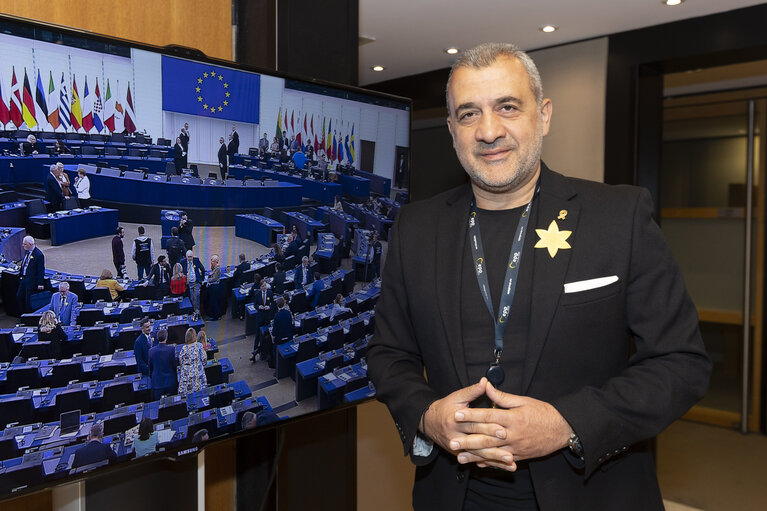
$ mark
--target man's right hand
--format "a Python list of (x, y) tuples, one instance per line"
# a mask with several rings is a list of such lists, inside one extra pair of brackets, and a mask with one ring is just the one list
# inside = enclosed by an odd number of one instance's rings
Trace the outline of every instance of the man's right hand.
[(456, 411), (469, 407), (470, 403), (485, 394), (487, 381), (484, 377), (478, 383), (454, 392), (443, 398), (432, 403), (425, 413), (422, 421), (423, 427), (419, 423), (419, 430), (443, 448), (456, 456), (459, 452), (451, 449), (449, 445), (451, 440), (477, 432), (472, 430), (473, 424), (455, 422)]

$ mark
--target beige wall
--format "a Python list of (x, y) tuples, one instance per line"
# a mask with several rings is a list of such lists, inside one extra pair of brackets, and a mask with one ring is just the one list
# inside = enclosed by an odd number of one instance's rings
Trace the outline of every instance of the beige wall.
[(91, 31), (97, 33), (161, 46), (176, 44), (199, 49), (209, 56), (232, 60), (231, 0), (164, 0), (160, 2), (149, 0), (133, 0), (106, 2), (99, 0), (49, 0), (41, 2), (33, 2), (18, 0), (0, 0), (0, 12), (7, 14)]
[(394, 423), (385, 406), (377, 401), (371, 401), (357, 407), (357, 424), (358, 432), (357, 449), (357, 497), (358, 511), (380, 511), (403, 510), (411, 508), (411, 493), (415, 470), (408, 457), (404, 457), (402, 445)]
[(604, 181), (604, 142), (606, 82), (608, 44), (607, 37), (593, 40), (533, 52), (529, 53), (538, 66), (543, 82), (545, 96), (552, 99), (553, 107), (552, 123), (549, 135), (545, 138), (542, 158), (550, 168), (566, 175), (597, 181)]

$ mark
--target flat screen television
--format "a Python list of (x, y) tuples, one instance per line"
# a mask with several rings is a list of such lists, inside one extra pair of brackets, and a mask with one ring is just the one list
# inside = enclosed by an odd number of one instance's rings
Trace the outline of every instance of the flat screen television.
[[(0, 500), (105, 469), (105, 462), (78, 454), (92, 430), (103, 429), (103, 443), (114, 455), (108, 466), (133, 463), (148, 419), (156, 447), (148, 456), (173, 457), (195, 453), (206, 442), (245, 434), (273, 423), (350, 404), (375, 394), (366, 377), (365, 352), (373, 327), (378, 288), (364, 250), (371, 230), (387, 229), (399, 204), (393, 189), (406, 189), (412, 105), (409, 100), (362, 89), (256, 69), (185, 50), (160, 48), (0, 15), (0, 172), (4, 209), (20, 208), (43, 217), (33, 228), (48, 222), (52, 242), (72, 263), (46, 267), (46, 279), (55, 294), (62, 280), (81, 296), (75, 325), (65, 327), (68, 338), (56, 349), (35, 337), (45, 303), (19, 305), (13, 301), (23, 260), (19, 225), (1, 225), (3, 298), (6, 318), (0, 329)], [(219, 321), (228, 323), (199, 358), (206, 380), (183, 391), (179, 366), (173, 388), (159, 388), (142, 372), (136, 343), (143, 317), (149, 317), (153, 344), (164, 329), (181, 365), (200, 353), (181, 352), (189, 326), (199, 332), (207, 322), (193, 314), (185, 297), (175, 299), (134, 284), (122, 304), (95, 289), (98, 275), (88, 274), (77, 264), (80, 249), (55, 228), (55, 220), (69, 217), (67, 203), (53, 211), (33, 211), (16, 192), (47, 180), (50, 164), (61, 160), (71, 181), (82, 167), (92, 182), (91, 212), (78, 208), (70, 215), (102, 213), (113, 205), (121, 222), (144, 214), (164, 236), (154, 238), (156, 254), (164, 254), (167, 224), (178, 225), (183, 209), (195, 211), (198, 246), (207, 244), (206, 225), (217, 224), (229, 229), (232, 245), (222, 256), (223, 278), (230, 287), (204, 290), (202, 297), (224, 306)], [(317, 229), (329, 231), (337, 225), (338, 255), (327, 237), (312, 264), (323, 283), (315, 288), (297, 284), (273, 282), (276, 266), (271, 243), (287, 243), (290, 227), (297, 224), (300, 238), (315, 241), (298, 245), (298, 257), (315, 248)], [(288, 293), (294, 319), (292, 336), (272, 339), (251, 288), (257, 274), (270, 280), (269, 288)], [(250, 267), (236, 276), (238, 221), (248, 222), (265, 249), (256, 257), (247, 257)], [(257, 330), (267, 347), (253, 363), (247, 359)], [(343, 252), (352, 267), (339, 270), (332, 260)], [(344, 212), (331, 212), (335, 189), (343, 200)], [(345, 309), (332, 313), (331, 303), (340, 293)], [(226, 161), (229, 179), (221, 179), (221, 150)], [(184, 382), (202, 376), (193, 369), (184, 373)], [(378, 211), (371, 211), (371, 195), (380, 199)], [(126, 234), (126, 254), (135, 234)], [(192, 138), (183, 141), (185, 125)], [(195, 207), (184, 200), (204, 201)]]

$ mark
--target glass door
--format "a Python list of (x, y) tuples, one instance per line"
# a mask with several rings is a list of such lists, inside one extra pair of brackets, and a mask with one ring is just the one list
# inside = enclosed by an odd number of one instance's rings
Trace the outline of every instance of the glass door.
[(690, 293), (697, 307), (703, 339), (714, 364), (710, 388), (706, 396), (687, 416), (692, 419), (752, 431), (758, 430), (760, 413), (763, 282), (764, 258), (764, 171), (763, 142), (766, 90), (747, 93), (727, 93), (668, 99), (664, 105), (663, 141), (660, 188), (661, 227), (682, 270)]

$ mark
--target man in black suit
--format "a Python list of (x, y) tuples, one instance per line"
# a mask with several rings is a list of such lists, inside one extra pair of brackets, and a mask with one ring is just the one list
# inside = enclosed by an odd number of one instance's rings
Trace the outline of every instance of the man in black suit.
[(288, 238), (288, 245), (285, 250), (284, 254), (286, 258), (288, 257), (297, 255), (300, 248), (300, 245), (297, 238), (294, 234), (290, 234)]
[(220, 146), (218, 152), (218, 157), (219, 167), (222, 179), (226, 179), (226, 176), (228, 168), (228, 164), (227, 159), (228, 149), (223, 137), (220, 137)]
[(265, 133), (264, 131), (263, 138), (259, 140), (259, 152), (261, 156), (264, 156), (269, 150), (270, 145), (266, 131)]
[(46, 199), (49, 203), (49, 211), (53, 212), (63, 210), (64, 198), (62, 187), (58, 177), (59, 170), (57, 164), (52, 164), (49, 169), (49, 173), (46, 177), (44, 187), (46, 195)]
[(179, 263), (184, 256), (186, 249), (184, 242), (178, 237), (179, 233), (178, 227), (173, 226), (171, 230), (171, 238), (166, 241), (166, 249), (171, 270), (171, 274), (176, 263)]
[(157, 259), (157, 263), (152, 266), (148, 275), (148, 279), (151, 284), (157, 288), (159, 296), (165, 296), (169, 294), (170, 288), (170, 280), (172, 273), (171, 267), (169, 265), (166, 261), (165, 255), (159, 255)]
[(241, 253), (238, 257), (239, 262), (233, 273), (232, 280), (234, 287), (238, 287), (242, 285), (245, 281), (244, 280), (245, 276), (244, 273), (250, 269), (250, 263), (246, 259), (245, 253)]
[(192, 250), (196, 243), (193, 236), (193, 224), (185, 212), (181, 216), (180, 222), (178, 230), (178, 234), (179, 238), (183, 241), (186, 250)]
[(230, 134), (228, 143), (227, 148), (227, 154), (229, 158), (230, 161), (237, 153), (238, 142), (235, 142), (235, 141), (232, 134)]
[(183, 145), (180, 137), (177, 137), (176, 142), (174, 146), (174, 162), (176, 175), (181, 175), (184, 168), (186, 168), (187, 162), (187, 153)]
[(239, 151), (239, 147), (240, 141), (238, 132), (236, 130), (236, 125), (232, 125), (232, 131), (230, 135), (230, 141), (231, 139), (230, 148), (230, 154), (229, 152), (230, 158), (233, 154), (237, 154)]
[(464, 52), (454, 65), (448, 83), (448, 125), (458, 157), (472, 183), (402, 208), (392, 232), (376, 315), (376, 331), (367, 354), (368, 374), (394, 419), (405, 449), (417, 466), (413, 500), (415, 510), (472, 509), (542, 509), (664, 509), (647, 441), (688, 410), (706, 392), (711, 366), (700, 335), (695, 307), (686, 292), (682, 277), (652, 216), (653, 208), (647, 191), (567, 178), (548, 169), (540, 160), (543, 138), (548, 132), (552, 110), (551, 101), (544, 98), (540, 77), (531, 58), (511, 45), (489, 44)]
[(312, 270), (309, 265), (309, 257), (304, 256), (300, 265), (295, 269), (294, 276), (294, 288), (298, 290), (314, 282), (315, 278)]
[(30, 298), (32, 294), (39, 292), (44, 290), (45, 258), (40, 249), (36, 247), (34, 238), (30, 236), (24, 236), (22, 244), (25, 252), (20, 264), (20, 281), (16, 296), (20, 313), (31, 312)]
[(274, 314), (274, 297), (272, 291), (268, 289), (267, 281), (261, 280), (259, 290), (255, 292), (254, 303), (257, 312), (256, 319), (256, 334), (254, 342), (253, 352), (250, 358), (251, 362), (257, 360), (257, 354), (261, 359), (266, 359), (269, 355), (269, 351), (265, 345), (261, 333), (262, 327), (268, 325)]
[(284, 293), (285, 287), (286, 273), (283, 269), (281, 263), (277, 262), (275, 265), (275, 272), (272, 278), (272, 289), (275, 294), (280, 295)]
[(151, 324), (149, 318), (144, 317), (140, 322), (141, 333), (136, 339), (134, 343), (134, 354), (136, 361), (137, 371), (143, 376), (150, 376), (151, 374), (149, 368), (149, 351), (152, 346), (152, 341), (150, 336), (151, 330)]
[(287, 309), (285, 300), (281, 296), (276, 299), (276, 302), (277, 311), (273, 319), (272, 326), (273, 326), (272, 335), (275, 343), (279, 344), (292, 338), (293, 334), (293, 318), (289, 310)]
[(163, 395), (170, 395), (175, 393), (177, 389), (177, 364), (175, 351), (175, 347), (167, 344), (167, 331), (163, 329), (157, 332), (157, 343), (149, 349), (148, 358), (148, 362), (151, 378), (152, 400), (159, 400)]
[(87, 443), (75, 451), (72, 466), (73, 469), (107, 460), (111, 461), (117, 458), (115, 453), (109, 445), (103, 443), (103, 423), (99, 421), (92, 424), (88, 437)]
[(188, 168), (188, 157), (190, 137), (188, 123), (185, 123), (183, 127), (181, 128), (179, 136), (180, 141), (183, 148), (184, 155), (183, 166), (184, 168)]

